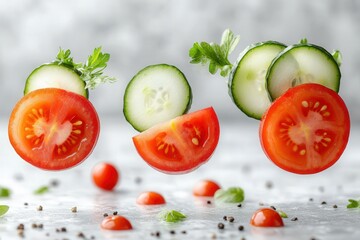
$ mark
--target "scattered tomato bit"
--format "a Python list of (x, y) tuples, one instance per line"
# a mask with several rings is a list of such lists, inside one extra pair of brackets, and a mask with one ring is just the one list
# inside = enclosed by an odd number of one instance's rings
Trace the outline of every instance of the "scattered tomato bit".
[(262, 209), (258, 209), (253, 215), (251, 219), (250, 224), (257, 227), (283, 227), (284, 225), (283, 221), (281, 217), (278, 212), (270, 208), (260, 208)]
[(113, 164), (104, 162), (99, 162), (92, 170), (92, 178), (95, 185), (101, 189), (109, 191), (113, 190), (117, 183), (118, 183), (119, 177), (119, 173), (115, 166)]
[(193, 190), (193, 194), (194, 196), (205, 197), (213, 197), (216, 191), (221, 188), (217, 182), (210, 180), (201, 180), (203, 181), (199, 181), (194, 187)]
[(139, 195), (136, 201), (138, 204), (143, 205), (156, 205), (165, 204), (166, 202), (163, 196), (160, 194), (156, 192), (151, 192), (151, 191), (149, 192), (144, 192)]
[(116, 216), (109, 216), (103, 219), (102, 223), (101, 224), (101, 228), (105, 229), (106, 230), (130, 230), (133, 228), (129, 220), (124, 217), (119, 215), (114, 215)]

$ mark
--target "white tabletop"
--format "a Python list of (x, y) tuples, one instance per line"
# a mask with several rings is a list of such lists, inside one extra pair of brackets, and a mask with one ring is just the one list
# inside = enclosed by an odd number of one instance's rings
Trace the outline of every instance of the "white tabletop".
[[(157, 239), (152, 234), (160, 232), (160, 239), (259, 239), (360, 239), (360, 209), (346, 209), (349, 198), (360, 199), (360, 180), (359, 176), (360, 162), (360, 127), (353, 127), (348, 147), (339, 161), (331, 168), (319, 174), (305, 176), (288, 173), (278, 168), (267, 159), (261, 149), (258, 138), (258, 121), (252, 124), (232, 123), (221, 123), (221, 138), (217, 149), (210, 161), (192, 173), (181, 175), (167, 175), (152, 169), (138, 156), (130, 138), (137, 133), (124, 122), (112, 119), (104, 119), (102, 123), (102, 130), (98, 144), (92, 155), (81, 165), (69, 170), (58, 172), (49, 172), (36, 169), (19, 158), (11, 147), (6, 134), (7, 130), (6, 122), (2, 121), (0, 127), (0, 186), (11, 188), (12, 194), (10, 198), (0, 198), (0, 205), (10, 205), (8, 213), (0, 218), (0, 240), (19, 239), (17, 227), (21, 223), (25, 225), (24, 235), (26, 239), (82, 239), (77, 235), (82, 232), (87, 239)], [(202, 179), (213, 179), (223, 187), (239, 186), (245, 190), (245, 200), (240, 208), (235, 204), (217, 204), (212, 200), (210, 205), (206, 199), (192, 197), (192, 189), (195, 183)], [(114, 192), (105, 192), (96, 188), (91, 180), (91, 167), (102, 161), (110, 161), (118, 167), (122, 178)], [(268, 229), (251, 227), (249, 223), (252, 213), (263, 205), (275, 207), (287, 213), (288, 218), (284, 219), (285, 227)], [(104, 213), (111, 214), (115, 211), (128, 218), (135, 228), (131, 231), (117, 232), (100, 230), (100, 225)], [(136, 204), (135, 199), (142, 191), (157, 191), (163, 194), (167, 201), (167, 205), (155, 207), (142, 207)], [(164, 209), (174, 209), (182, 212), (188, 216), (183, 222), (172, 224), (161, 222), (156, 215)], [(57, 187), (50, 187), (50, 191), (42, 195), (34, 195), (33, 191), (44, 185), (48, 185), (55, 180), (59, 183)], [(223, 216), (233, 216), (236, 220), (231, 224), (223, 220)], [(220, 222), (225, 224), (225, 230), (220, 230), (216, 227)], [(32, 227), (33, 224), (44, 224), (42, 229)], [(237, 230), (240, 225), (244, 225), (244, 231)], [(71, 207), (77, 207), (77, 213), (71, 211)], [(36, 210), (39, 205), (43, 207), (42, 211)], [(66, 232), (61, 232), (62, 227), (66, 227)], [(176, 234), (170, 234), (171, 229)]]

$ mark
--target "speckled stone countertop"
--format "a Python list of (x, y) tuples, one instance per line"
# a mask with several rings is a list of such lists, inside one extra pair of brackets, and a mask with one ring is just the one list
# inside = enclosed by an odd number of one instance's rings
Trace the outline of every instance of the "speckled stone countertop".
[[(346, 209), (349, 198), (360, 199), (359, 156), (360, 128), (356, 126), (352, 128), (349, 144), (341, 159), (331, 168), (319, 174), (307, 176), (295, 175), (281, 170), (266, 159), (258, 142), (258, 124), (222, 123), (221, 136), (218, 148), (210, 161), (192, 173), (181, 175), (167, 175), (153, 170), (140, 159), (132, 145), (131, 137), (136, 133), (117, 121), (109, 119), (102, 121), (103, 127), (98, 144), (91, 157), (79, 166), (69, 170), (58, 172), (47, 172), (32, 167), (18, 157), (11, 147), (6, 134), (0, 134), (0, 185), (10, 188), (12, 193), (10, 198), (0, 198), (0, 205), (5, 204), (10, 206), (8, 213), (0, 218), (0, 240), (20, 239), (17, 229), (20, 223), (25, 225), (23, 239), (217, 239), (318, 239), (360, 239), (360, 209)], [(245, 190), (245, 200), (240, 207), (235, 204), (219, 204), (209, 199), (195, 198), (192, 194), (193, 185), (200, 179), (214, 179), (223, 187), (240, 186)], [(121, 179), (114, 192), (104, 192), (96, 188), (91, 181), (91, 168), (99, 161), (109, 161), (115, 164), (120, 171)], [(284, 219), (285, 227), (268, 229), (251, 227), (249, 223), (252, 213), (262, 206), (273, 206), (287, 213), (288, 218)], [(135, 227), (132, 231), (114, 232), (101, 230), (100, 225), (104, 213), (111, 214), (115, 211), (127, 217)], [(142, 207), (136, 204), (135, 199), (141, 192), (154, 190), (163, 194), (167, 201), (167, 205), (154, 207)], [(184, 221), (174, 224), (160, 222), (156, 215), (164, 209), (174, 209), (182, 212), (188, 216)], [(44, 185), (50, 185), (50, 191), (42, 195), (34, 195), (34, 190)], [(232, 223), (223, 220), (223, 216), (233, 216), (236, 220)], [(1, 133), (6, 133), (6, 122), (1, 121)], [(217, 225), (221, 222), (226, 226), (223, 230), (218, 230)], [(34, 228), (34, 224), (43, 224), (42, 228)], [(243, 231), (237, 230), (240, 225), (245, 226)], [(71, 212), (72, 207), (77, 207), (77, 212)], [(161, 233), (159, 237), (153, 236), (157, 232)], [(43, 211), (37, 209), (41, 204)]]

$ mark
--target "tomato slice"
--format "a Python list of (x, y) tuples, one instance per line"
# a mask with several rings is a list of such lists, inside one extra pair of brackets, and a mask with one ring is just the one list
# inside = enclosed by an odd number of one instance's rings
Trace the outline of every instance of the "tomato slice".
[(220, 128), (217, 116), (213, 108), (209, 107), (198, 111), (180, 116), (164, 123), (158, 124), (134, 137), (133, 140), (136, 149), (142, 158), (152, 167), (162, 172), (172, 174), (177, 174), (190, 172), (209, 160), (215, 149), (219, 140)]
[(297, 86), (290, 89), (273, 103), (265, 114), (261, 122), (260, 129), (260, 136), (262, 147), (268, 158), (281, 168), (287, 171), (300, 174), (313, 174), (324, 170), (330, 167), (339, 159), (346, 147), (348, 141), (350, 130), (350, 119), (348, 110), (344, 102), (336, 92), (321, 85), (311, 83)]
[(26, 95), (16, 104), (10, 117), (8, 128), (8, 133), (11, 144), (19, 156), (31, 164), (37, 167), (48, 170), (59, 170), (72, 167), (80, 163), (90, 155), (97, 141), (100, 128), (99, 118), (92, 104), (84, 97), (77, 94), (60, 89), (49, 88), (34, 91)]

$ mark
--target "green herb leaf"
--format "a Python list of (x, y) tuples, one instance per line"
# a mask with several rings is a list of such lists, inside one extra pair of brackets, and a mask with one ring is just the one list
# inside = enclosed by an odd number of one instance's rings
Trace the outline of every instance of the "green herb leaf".
[(339, 50), (335, 50), (332, 54), (333, 57), (337, 63), (339, 67), (341, 66), (342, 62), (342, 55), (340, 51)]
[(0, 217), (7, 213), (8, 209), (9, 211), (9, 206), (5, 205), (0, 205)]
[(228, 203), (239, 203), (244, 201), (244, 192), (242, 188), (238, 187), (231, 187), (225, 190), (221, 189), (220, 189), (216, 191), (214, 197), (216, 201), (218, 201)]
[(49, 191), (49, 187), (47, 186), (42, 186), (40, 187), (34, 191), (34, 194), (39, 195), (43, 194)]
[(299, 43), (302, 44), (307, 44), (308, 42), (307, 38), (303, 38), (301, 39), (300, 39)]
[(284, 212), (280, 210), (277, 211), (282, 218), (288, 218), (288, 215)]
[(103, 75), (103, 70), (107, 67), (107, 63), (110, 58), (110, 54), (101, 52), (101, 47), (99, 47), (94, 49), (93, 53), (88, 58), (85, 64), (81, 63), (75, 63), (70, 55), (71, 55), (71, 51), (69, 49), (67, 50), (60, 49), (57, 55), (55, 62), (60, 65), (66, 65), (72, 68), (79, 74), (81, 79), (85, 81), (86, 85), (85, 88), (95, 89), (99, 84), (108, 82), (111, 83), (115, 82), (117, 80), (115, 78)]
[(231, 70), (232, 65), (228, 58), (229, 54), (233, 51), (239, 42), (240, 38), (239, 36), (235, 36), (231, 30), (227, 29), (223, 32), (220, 45), (215, 43), (200, 42), (202, 43), (195, 42), (192, 47), (189, 51), (189, 55), (191, 59), (190, 63), (195, 64), (199, 63), (204, 65), (209, 63), (209, 72), (212, 74), (216, 74), (217, 71), (220, 70), (220, 75), (224, 77), (228, 76)]
[(360, 208), (360, 199), (359, 201), (357, 200), (352, 199), (348, 199), (349, 203), (347, 206), (347, 208)]
[(166, 222), (178, 222), (183, 220), (187, 217), (184, 214), (178, 211), (174, 210), (165, 210), (161, 212), (160, 212), (158, 216), (160, 219)]
[(0, 197), (10, 197), (11, 193), (10, 189), (4, 187), (0, 187)]

